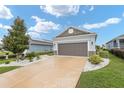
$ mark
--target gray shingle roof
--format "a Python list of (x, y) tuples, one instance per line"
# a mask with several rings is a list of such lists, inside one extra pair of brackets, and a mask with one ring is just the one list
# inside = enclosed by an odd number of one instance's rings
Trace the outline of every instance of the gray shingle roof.
[(29, 41), (31, 45), (53, 45), (52, 41), (48, 40), (42, 40), (44, 39), (40, 40), (36, 40), (30, 39)]
[[(97, 33), (87, 31), (85, 30), (81, 30), (74, 27), (70, 27), (68, 28), (63, 32), (59, 35), (55, 37), (64, 37), (71, 36), (80, 35), (91, 34), (95, 34)], [(74, 32), (71, 34), (68, 33), (69, 28), (70, 29), (73, 29)]]

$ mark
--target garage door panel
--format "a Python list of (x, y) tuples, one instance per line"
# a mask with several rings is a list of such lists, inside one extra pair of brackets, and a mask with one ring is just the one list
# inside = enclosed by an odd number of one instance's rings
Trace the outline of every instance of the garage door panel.
[(58, 54), (61, 55), (65, 55), (78, 56), (87, 56), (87, 42), (82, 42), (84, 43), (70, 43), (58, 44)]

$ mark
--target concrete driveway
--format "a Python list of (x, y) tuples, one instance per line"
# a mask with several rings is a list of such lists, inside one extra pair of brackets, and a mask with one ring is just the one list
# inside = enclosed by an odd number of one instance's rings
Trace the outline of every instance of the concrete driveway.
[(42, 87), (51, 88), (59, 88), (63, 87), (64, 88), (68, 88), (66, 87), (72, 88), (76, 87), (77, 81), (78, 83), (79, 78), (84, 66), (87, 59), (88, 58), (83, 57), (79, 57), (63, 56), (52, 56), (47, 59), (43, 61), (26, 66), (0, 75), (0, 87), (7, 87), (11, 88), (11, 87), (15, 88), (19, 87), (20, 88), (25, 88), (27, 87), (32, 88), (44, 88)]

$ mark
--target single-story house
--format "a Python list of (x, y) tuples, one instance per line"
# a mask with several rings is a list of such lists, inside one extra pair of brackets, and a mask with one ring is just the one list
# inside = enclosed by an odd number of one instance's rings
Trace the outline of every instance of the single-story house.
[(68, 28), (63, 32), (59, 35), (54, 38), (53, 41), (53, 49), (55, 53), (55, 54), (59, 55), (63, 55), (78, 56), (89, 56), (96, 53), (96, 49), (95, 49), (97, 34), (93, 32), (90, 32), (85, 30), (81, 30), (74, 27), (70, 27)]
[(41, 52), (52, 51), (53, 49), (53, 45), (52, 41), (46, 40), (37, 40), (29, 39), (29, 47), (28, 52)]
[(115, 48), (124, 49), (124, 35), (121, 35), (113, 39), (106, 43), (106, 48), (110, 50), (111, 49)]

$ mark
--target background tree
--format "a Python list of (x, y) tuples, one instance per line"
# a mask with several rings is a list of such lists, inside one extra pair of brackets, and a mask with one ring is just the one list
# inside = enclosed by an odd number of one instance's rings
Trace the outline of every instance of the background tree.
[(17, 60), (18, 62), (20, 54), (22, 54), (26, 48), (27, 50), (28, 48), (28, 44), (29, 46), (28, 40), (29, 42), (29, 36), (27, 35), (26, 34), (27, 29), (25, 25), (24, 20), (18, 17), (14, 20), (14, 22), (12, 26), (11, 24), (11, 29), (8, 29), (8, 33), (9, 32), (7, 36), (4, 36), (3, 41), (3, 47), (4, 49), (12, 52), (16, 54)]

